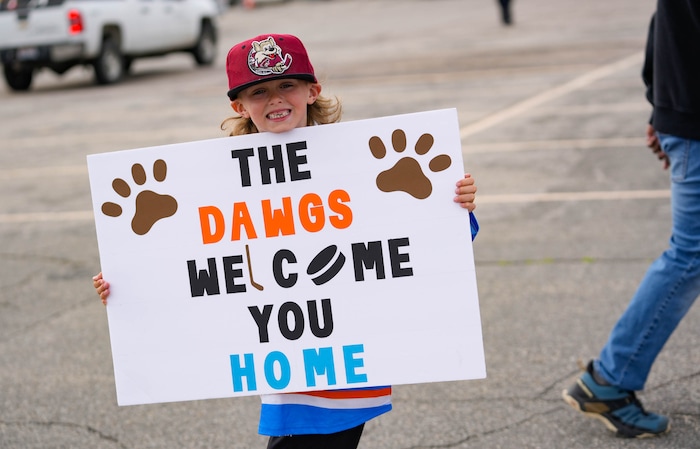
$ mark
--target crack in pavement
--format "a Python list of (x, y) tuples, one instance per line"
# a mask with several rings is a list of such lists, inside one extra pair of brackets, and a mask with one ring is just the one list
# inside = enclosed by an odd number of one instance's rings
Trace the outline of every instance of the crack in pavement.
[(441, 449), (457, 447), (472, 440), (476, 440), (510, 430), (528, 422), (537, 417), (551, 414), (557, 412), (559, 412), (562, 407), (556, 407), (542, 412), (534, 413), (522, 419), (498, 428), (474, 434), (450, 443), (431, 445), (419, 445), (406, 447), (406, 449)]
[[(558, 405), (552, 408), (539, 412), (530, 414), (520, 420), (509, 423), (501, 427), (469, 435), (466, 437), (449, 443), (428, 445), (416, 445), (407, 447), (406, 449), (442, 449), (458, 447), (463, 444), (468, 442), (500, 433), (509, 431), (522, 425), (538, 417), (549, 415), (567, 408), (560, 398), (547, 398), (543, 396), (548, 394), (568, 378), (572, 378), (581, 372), (580, 369), (575, 369), (553, 381), (532, 397), (521, 397), (509, 396), (505, 398), (491, 397), (477, 397), (466, 399), (469, 402), (487, 401), (492, 403), (495, 401), (542, 401)], [(672, 384), (689, 380), (700, 377), (700, 371), (683, 376), (680, 376), (663, 383), (645, 389), (645, 391), (653, 391), (662, 389)], [(700, 418), (700, 413), (694, 413), (684, 412), (682, 413), (671, 413), (670, 416), (679, 419), (683, 417), (694, 418)], [(464, 399), (456, 399), (448, 402), (460, 402), (466, 400)], [(414, 402), (431, 402), (430, 401), (411, 401)]]
[(91, 434), (95, 435), (101, 439), (104, 440), (115, 443), (119, 448), (126, 449), (130, 448), (118, 440), (120, 439), (105, 433), (96, 428), (86, 424), (81, 424), (69, 422), (57, 421), (8, 421), (0, 420), (0, 425), (11, 426), (20, 426), (52, 427), (54, 426), (84, 430)]
[(20, 336), (40, 326), (80, 309), (88, 304), (91, 304), (97, 301), (90, 299), (85, 299), (70, 307), (64, 308), (48, 315), (32, 323), (14, 331), (0, 338), (0, 344), (7, 343)]

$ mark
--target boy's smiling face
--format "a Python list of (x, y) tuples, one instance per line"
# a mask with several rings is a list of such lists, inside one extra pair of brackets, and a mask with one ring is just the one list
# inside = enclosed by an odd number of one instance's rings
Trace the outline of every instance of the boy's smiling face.
[(260, 132), (268, 132), (281, 133), (300, 127), (307, 126), (307, 109), (309, 105), (314, 103), (321, 91), (321, 85), (298, 79), (289, 78), (263, 82), (247, 88), (240, 92), (231, 103), (233, 110), (243, 117), (251, 119)]

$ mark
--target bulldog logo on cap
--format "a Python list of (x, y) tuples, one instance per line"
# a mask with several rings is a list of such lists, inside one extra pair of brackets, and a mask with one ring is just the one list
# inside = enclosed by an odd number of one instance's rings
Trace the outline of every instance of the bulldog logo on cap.
[(271, 36), (264, 40), (251, 42), (252, 46), (248, 56), (248, 67), (253, 73), (260, 76), (275, 74), (281, 74), (290, 68), (292, 61), (292, 56), (288, 53), (283, 55), (282, 50), (276, 43), (273, 37)]

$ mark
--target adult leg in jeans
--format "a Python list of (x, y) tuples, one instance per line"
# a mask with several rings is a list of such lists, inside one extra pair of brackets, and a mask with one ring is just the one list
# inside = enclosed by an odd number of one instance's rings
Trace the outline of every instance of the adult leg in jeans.
[(658, 134), (663, 150), (670, 158), (671, 198), (673, 227), (668, 249), (651, 265), (629, 305), (613, 329), (607, 342), (594, 366), (597, 373), (612, 385), (622, 389), (635, 391), (642, 390), (655, 359), (681, 320), (700, 293), (700, 141), (684, 139), (668, 135)]

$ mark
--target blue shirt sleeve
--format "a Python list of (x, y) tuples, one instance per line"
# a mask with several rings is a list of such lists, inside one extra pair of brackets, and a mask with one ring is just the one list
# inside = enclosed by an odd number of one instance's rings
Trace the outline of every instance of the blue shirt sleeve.
[(474, 240), (479, 230), (479, 225), (475, 216), (472, 212), (469, 213), (470, 225), (471, 231), (472, 241)]

